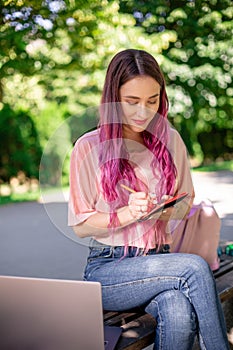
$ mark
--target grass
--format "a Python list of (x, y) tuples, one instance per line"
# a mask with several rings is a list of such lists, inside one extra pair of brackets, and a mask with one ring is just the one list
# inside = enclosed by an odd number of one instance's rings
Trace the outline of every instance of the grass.
[[(13, 193), (9, 195), (0, 196), (0, 205), (2, 205), (12, 203), (22, 202), (35, 201), (39, 200), (40, 196), (40, 190), (38, 189), (39, 190), (29, 192), (19, 193)], [(224, 162), (218, 162), (211, 164), (203, 166), (195, 167), (192, 168), (192, 171), (210, 172), (217, 171), (222, 171), (224, 170), (233, 171), (233, 161), (226, 161)], [(58, 190), (56, 188), (51, 188), (46, 190), (47, 193)]]
[(40, 195), (39, 189), (38, 191), (33, 192), (17, 193), (13, 193), (9, 195), (5, 195), (0, 197), (0, 205), (5, 205), (3, 204), (22, 202), (32, 201), (36, 201), (39, 199)]
[(193, 166), (192, 171), (210, 172), (219, 171), (225, 171), (223, 170), (233, 171), (233, 160), (229, 161), (219, 162), (217, 162), (202, 166), (194, 167)]
[[(35, 191), (31, 191), (20, 193), (12, 193), (8, 195), (1, 195), (0, 198), (0, 205), (3, 205), (13, 203), (24, 202), (37, 201), (40, 199), (41, 195), (41, 193), (39, 189)], [(54, 192), (58, 191), (58, 188), (54, 187), (52, 187), (43, 190), (43, 195), (50, 194), (51, 194)], [(67, 191), (68, 187), (64, 187), (63, 190), (66, 191)], [(61, 189), (59, 186), (59, 190), (61, 190)]]

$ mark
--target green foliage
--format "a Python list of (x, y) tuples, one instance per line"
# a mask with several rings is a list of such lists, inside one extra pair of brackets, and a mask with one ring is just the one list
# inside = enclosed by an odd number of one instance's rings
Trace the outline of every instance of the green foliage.
[[(219, 156), (228, 157), (230, 152), (228, 130), (233, 128), (232, 118), (233, 106), (233, 91), (232, 87), (233, 69), (232, 65), (233, 49), (233, 8), (231, 0), (223, 0), (189, 1), (185, 0), (169, 2), (165, 0), (138, 1), (124, 0), (120, 2), (122, 12), (132, 13), (137, 20), (137, 25), (142, 27), (148, 35), (160, 35), (172, 32), (176, 33), (176, 40), (170, 41), (168, 46), (163, 49), (162, 68), (166, 76), (170, 101), (171, 102), (170, 117), (173, 123), (182, 134), (191, 155), (198, 155), (196, 151), (198, 150), (199, 156), (215, 158)], [(206, 134), (216, 136), (218, 129), (223, 141), (219, 145), (218, 152), (214, 145), (209, 145), (209, 151), (206, 155)]]
[(208, 164), (204, 166), (201, 166), (195, 167), (192, 169), (193, 171), (208, 172), (225, 171), (233, 171), (233, 161), (231, 160), (232, 161), (227, 161), (221, 162), (221, 161), (213, 163)]
[(230, 0), (180, 1), (153, 0), (149, 1), (139, 0), (88, 0), (84, 1), (78, 0), (3, 0), (0, 5), (0, 134), (2, 145), (0, 152), (0, 178), (5, 181), (22, 169), (29, 176), (38, 176), (38, 168), (42, 169), (41, 180), (47, 184), (58, 184), (62, 175), (65, 184), (68, 180), (68, 156), (73, 142), (86, 131), (97, 125), (97, 113), (93, 107), (98, 106), (107, 65), (114, 54), (123, 49), (132, 47), (147, 50), (156, 56), (166, 76), (170, 103), (170, 120), (181, 133), (191, 155), (201, 160), (206, 160), (220, 158), (227, 159), (231, 157), (232, 143), (232, 107), (233, 103), (232, 74), (232, 47), (233, 9)]
[(0, 163), (0, 178), (5, 181), (11, 177), (16, 176), (20, 170), (24, 170), (25, 174), (29, 177), (38, 177), (39, 172), (39, 168), (38, 166), (42, 152), (39, 141), (38, 134), (33, 121), (29, 113), (25, 111), (14, 111), (6, 104), (0, 112), (0, 138), (1, 142)]
[(43, 110), (34, 118), (40, 138), (41, 144), (43, 151), (40, 162), (40, 180), (42, 185), (55, 185), (60, 183), (63, 176), (66, 185), (68, 183), (69, 167), (68, 159), (66, 159), (66, 153), (72, 148), (71, 137), (71, 132), (67, 122), (66, 123), (66, 118), (68, 118), (67, 105), (65, 104), (59, 104), (55, 102), (47, 102), (44, 106)]
[(36, 201), (38, 200), (40, 196), (39, 191), (32, 192), (28, 191), (30, 192), (20, 193), (13, 193), (9, 195), (6, 195), (0, 196), (0, 205), (5, 205), (5, 204), (21, 202)]

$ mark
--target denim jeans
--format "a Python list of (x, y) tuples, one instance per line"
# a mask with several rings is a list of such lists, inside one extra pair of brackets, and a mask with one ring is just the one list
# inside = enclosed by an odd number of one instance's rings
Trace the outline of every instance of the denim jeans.
[(130, 247), (126, 255), (123, 247), (115, 247), (107, 246), (93, 240), (84, 274), (84, 279), (90, 281), (97, 281), (101, 283), (102, 289), (103, 306), (105, 310), (123, 311), (138, 307), (142, 307), (156, 319), (157, 324), (155, 334), (154, 349), (171, 350), (191, 350), (193, 346), (195, 335), (197, 335), (201, 349), (210, 350), (224, 350), (229, 348), (224, 317), (216, 288), (214, 277), (207, 263), (201, 257), (192, 254), (176, 253), (163, 254), (164, 252), (149, 251), (147, 255), (144, 255), (134, 247)]

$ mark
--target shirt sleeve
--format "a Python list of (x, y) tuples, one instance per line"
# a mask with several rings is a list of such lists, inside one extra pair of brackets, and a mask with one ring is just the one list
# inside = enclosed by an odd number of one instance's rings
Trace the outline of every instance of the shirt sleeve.
[(85, 221), (89, 217), (97, 212), (95, 206), (98, 191), (97, 170), (97, 163), (98, 159), (96, 156), (96, 152), (95, 147), (91, 147), (90, 143), (84, 138), (80, 138), (76, 143), (72, 152), (70, 162), (70, 188), (68, 210), (68, 226), (74, 226)]
[[(191, 208), (193, 201), (194, 193), (194, 189), (191, 175), (189, 159), (187, 150), (185, 145), (179, 133), (175, 129), (171, 129), (171, 147), (170, 151), (174, 161), (177, 171), (177, 175), (174, 192), (174, 195), (185, 192), (189, 193), (187, 197), (177, 204), (177, 208), (173, 215), (171, 216), (166, 228), (166, 234), (173, 234), (175, 230), (179, 225), (182, 221), (182, 215), (184, 220), (186, 216), (187, 212)], [(179, 215), (179, 219), (176, 218), (178, 209)]]
[(190, 168), (189, 158), (187, 150), (185, 145), (181, 137), (178, 132), (174, 129), (172, 129), (171, 134), (171, 141), (172, 145), (171, 150), (171, 155), (175, 164), (177, 171), (177, 176), (175, 190), (175, 194), (181, 193), (184, 192), (188, 192), (191, 197), (194, 195), (194, 190), (193, 185)]

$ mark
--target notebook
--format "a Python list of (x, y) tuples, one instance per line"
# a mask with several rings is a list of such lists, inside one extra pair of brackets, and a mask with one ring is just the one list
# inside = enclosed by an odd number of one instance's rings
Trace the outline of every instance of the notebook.
[(148, 220), (148, 219), (156, 213), (163, 211), (163, 210), (172, 206), (176, 204), (188, 196), (188, 193), (186, 192), (179, 194), (174, 197), (170, 198), (165, 201), (163, 201), (160, 203), (156, 204), (154, 208), (148, 213), (144, 216), (137, 220), (139, 221), (139, 222)]
[(114, 350), (121, 333), (121, 327), (108, 327), (103, 325), (103, 316), (101, 292), (101, 285), (97, 282), (92, 282), (50, 279), (20, 277), (10, 276), (0, 276), (0, 350)]

